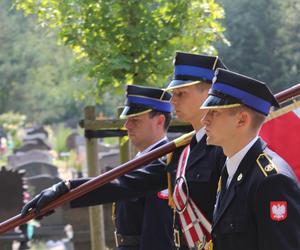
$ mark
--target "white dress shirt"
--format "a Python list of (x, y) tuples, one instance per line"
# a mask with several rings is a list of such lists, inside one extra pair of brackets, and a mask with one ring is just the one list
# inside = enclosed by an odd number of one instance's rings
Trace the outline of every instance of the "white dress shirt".
[(258, 136), (255, 137), (255, 138), (250, 141), (247, 145), (231, 157), (227, 157), (226, 161), (225, 165), (226, 164), (228, 175), (226, 186), (228, 188), (233, 177), (238, 168), (240, 163), (245, 156), (249, 150), (257, 140), (258, 138)]
[(205, 130), (203, 126), (199, 131), (196, 132), (196, 139), (198, 143), (201, 139), (202, 139), (205, 134)]
[(144, 154), (149, 152), (157, 145), (163, 141), (167, 140), (167, 139), (166, 135), (165, 137), (151, 145), (141, 152), (138, 152), (136, 156), (134, 157), (136, 158)]

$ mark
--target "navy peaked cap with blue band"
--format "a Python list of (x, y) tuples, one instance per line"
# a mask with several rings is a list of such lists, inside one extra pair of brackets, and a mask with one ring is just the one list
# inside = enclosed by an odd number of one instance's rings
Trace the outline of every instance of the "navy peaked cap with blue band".
[(196, 54), (192, 54), (180, 52), (177, 52), (175, 57), (174, 68), (174, 72), (173, 79), (168, 86), (167, 91), (172, 89), (186, 86), (192, 84), (190, 83), (205, 82), (211, 84), (213, 79), (215, 70), (218, 68), (227, 68), (223, 63), (220, 58), (216, 56), (212, 56)]
[(119, 118), (126, 118), (131, 116), (135, 116), (141, 114), (152, 111), (152, 110), (169, 113), (172, 111), (170, 100), (171, 98), (171, 94), (163, 90), (158, 88), (148, 87), (136, 85), (127, 85), (126, 96), (125, 107)]
[(268, 115), (270, 110), (271, 106), (279, 107), (279, 104), (274, 96), (271, 91), (265, 83), (249, 77), (227, 70), (221, 69), (217, 69), (216, 72), (211, 89), (209, 91), (209, 95), (203, 104), (201, 108), (203, 109), (222, 108), (227, 108), (241, 105), (241, 104), (246, 106), (266, 116)]

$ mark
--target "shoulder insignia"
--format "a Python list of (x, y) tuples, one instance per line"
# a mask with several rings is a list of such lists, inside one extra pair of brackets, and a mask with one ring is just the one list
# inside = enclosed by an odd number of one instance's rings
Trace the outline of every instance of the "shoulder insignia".
[(273, 163), (271, 159), (266, 153), (261, 153), (256, 160), (257, 163), (261, 170), (265, 176), (269, 176), (269, 175), (278, 173), (278, 170), (274, 163)]

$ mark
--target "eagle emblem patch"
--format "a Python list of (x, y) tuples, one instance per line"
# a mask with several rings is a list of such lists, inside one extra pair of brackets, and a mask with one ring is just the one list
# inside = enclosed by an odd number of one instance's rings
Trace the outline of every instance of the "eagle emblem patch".
[(281, 221), (286, 219), (288, 214), (287, 207), (287, 202), (285, 201), (271, 201), (270, 204), (270, 216), (272, 220), (277, 221)]

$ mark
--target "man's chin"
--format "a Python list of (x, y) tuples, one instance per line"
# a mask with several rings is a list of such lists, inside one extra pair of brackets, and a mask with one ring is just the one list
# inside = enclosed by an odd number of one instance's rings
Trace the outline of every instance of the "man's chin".
[(208, 136), (207, 135), (206, 144), (209, 145), (217, 145), (216, 142), (214, 142), (213, 138), (212, 138)]
[(181, 122), (190, 122), (188, 121), (187, 121), (182, 113), (176, 113), (176, 118)]

